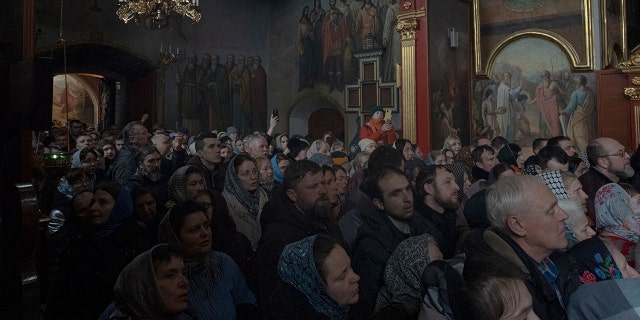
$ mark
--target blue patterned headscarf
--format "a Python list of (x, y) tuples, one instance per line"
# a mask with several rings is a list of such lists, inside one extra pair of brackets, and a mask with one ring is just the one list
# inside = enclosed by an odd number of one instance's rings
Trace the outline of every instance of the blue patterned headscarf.
[(272, 166), (274, 171), (274, 180), (281, 184), (283, 184), (283, 173), (280, 169), (277, 162), (277, 154), (274, 154), (270, 161), (271, 161)]
[(313, 250), (314, 245), (317, 234), (287, 245), (284, 249), (280, 257), (278, 264), (278, 271), (281, 279), (285, 282), (291, 285), (306, 296), (308, 301), (318, 313), (325, 315), (330, 319), (335, 320), (345, 319), (349, 310), (349, 306), (339, 306), (329, 295), (326, 287), (314, 263)]
[[(224, 185), (225, 190), (236, 197), (236, 198), (249, 213), (253, 219), (257, 219), (261, 209), (260, 206), (260, 192), (257, 190), (250, 192), (243, 187), (235, 168), (235, 164), (238, 159), (238, 154), (230, 160), (226, 174)], [(251, 159), (256, 166), (255, 160)]]

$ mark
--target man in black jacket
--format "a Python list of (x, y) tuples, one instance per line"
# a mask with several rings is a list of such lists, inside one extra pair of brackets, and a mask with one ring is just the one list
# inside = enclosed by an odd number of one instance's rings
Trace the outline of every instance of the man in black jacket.
[(467, 253), (469, 261), (480, 255), (496, 258), (486, 260), (503, 266), (508, 266), (521, 272), (526, 278), (525, 283), (533, 299), (533, 310), (540, 319), (567, 319), (565, 308), (570, 296), (580, 284), (572, 258), (557, 251), (567, 246), (563, 222), (569, 217), (557, 204), (557, 199), (540, 178), (533, 176), (503, 176), (488, 188), (486, 197), (487, 211), (492, 227), (482, 232), (474, 234), (473, 240), (468, 242), (470, 248)]
[(323, 173), (320, 165), (308, 160), (299, 160), (291, 164), (284, 173), (283, 182), (283, 188), (268, 201), (263, 208), (260, 219), (262, 230), (262, 235), (257, 249), (258, 301), (263, 309), (263, 313), (267, 314), (268, 301), (274, 288), (278, 282), (279, 277), (277, 269), (277, 264), (283, 249), (286, 245), (319, 233), (328, 235), (334, 238), (345, 248), (344, 241), (337, 223), (330, 216), (330, 205), (326, 188), (323, 182)]
[(360, 298), (357, 304), (353, 305), (350, 310), (350, 316), (354, 319), (371, 319), (374, 309), (378, 292), (383, 285), (384, 270), (388, 259), (400, 242), (410, 237), (433, 232), (433, 228), (429, 227), (414, 214), (413, 203), (413, 196), (410, 183), (402, 171), (395, 167), (388, 166), (378, 169), (369, 169), (365, 174), (364, 189), (378, 210), (367, 215), (360, 229), (353, 245), (352, 257), (354, 272), (360, 276), (359, 289)]

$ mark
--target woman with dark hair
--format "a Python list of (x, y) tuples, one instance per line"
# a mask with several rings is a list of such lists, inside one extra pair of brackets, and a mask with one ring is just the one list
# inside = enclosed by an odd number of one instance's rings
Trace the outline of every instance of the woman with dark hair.
[(96, 319), (112, 299), (112, 288), (120, 272), (130, 259), (113, 245), (112, 233), (126, 219), (132, 215), (133, 207), (131, 197), (127, 189), (114, 182), (107, 182), (96, 187), (91, 201), (88, 218), (88, 227), (80, 230), (79, 235), (70, 243), (67, 257), (63, 259), (48, 302), (45, 318), (50, 319)]
[(578, 178), (582, 175), (588, 171), (588, 167), (584, 160), (578, 157), (568, 157), (569, 172), (573, 173)]
[(349, 180), (349, 176), (347, 170), (344, 166), (340, 165), (333, 165), (333, 170), (335, 174), (338, 194), (340, 198), (341, 203), (344, 203), (348, 185)]
[(359, 276), (353, 272), (349, 257), (344, 249), (333, 239), (325, 235), (315, 235), (287, 245), (283, 250), (278, 263), (278, 272), (281, 280), (276, 286), (269, 302), (269, 319), (320, 319), (341, 320), (347, 318), (349, 306), (359, 300), (358, 289)]
[(497, 157), (500, 162), (507, 164), (518, 174), (522, 174), (522, 170), (526, 159), (522, 156), (521, 149), (517, 144), (509, 143), (502, 148), (499, 152)]
[(175, 204), (161, 221), (158, 235), (161, 242), (179, 246), (183, 252), (186, 268), (186, 272), (189, 282), (189, 302), (201, 319), (252, 319), (257, 318), (257, 310), (255, 297), (247, 286), (244, 278), (235, 262), (226, 254), (212, 250), (212, 237), (210, 223), (206, 216), (204, 207), (193, 200), (189, 200)]
[(267, 193), (259, 186), (258, 177), (259, 173), (256, 161), (247, 154), (240, 154), (231, 159), (226, 175), (224, 190), (222, 194), (226, 201), (230, 216), (235, 222), (237, 230), (247, 236), (251, 242), (253, 250), (256, 251), (261, 235), (260, 216), (262, 209), (268, 198)]

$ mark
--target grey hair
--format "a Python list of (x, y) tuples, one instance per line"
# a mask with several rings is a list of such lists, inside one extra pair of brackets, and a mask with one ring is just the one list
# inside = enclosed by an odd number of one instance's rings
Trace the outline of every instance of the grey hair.
[(264, 136), (260, 135), (248, 134), (243, 140), (246, 149), (247, 148), (253, 148), (255, 143), (258, 139), (266, 139)]
[(513, 176), (504, 176), (499, 179), (488, 188), (486, 195), (486, 209), (489, 220), (492, 226), (502, 230), (506, 230), (506, 222), (508, 217), (514, 215), (519, 215), (523, 209), (522, 206), (525, 199), (525, 194), (527, 189), (531, 190), (535, 186), (543, 187), (548, 189), (543, 181), (538, 176), (522, 175), (517, 175)]
[(567, 226), (572, 230), (577, 227), (577, 224), (581, 217), (585, 217), (585, 214), (580, 203), (576, 201), (568, 199), (558, 199), (558, 205), (561, 209), (567, 213), (569, 217), (566, 221)]

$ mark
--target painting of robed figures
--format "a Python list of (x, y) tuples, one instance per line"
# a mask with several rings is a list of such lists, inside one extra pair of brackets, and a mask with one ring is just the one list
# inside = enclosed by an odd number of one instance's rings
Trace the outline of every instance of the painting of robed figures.
[(565, 52), (551, 39), (533, 37), (529, 36), (517, 39), (502, 48), (490, 66), (489, 80), (477, 80), (474, 87), (473, 115), (475, 124), (490, 138), (499, 135), (523, 146), (529, 146), (534, 139), (540, 137), (551, 137), (561, 135), (569, 136), (575, 143), (577, 149), (584, 152), (589, 141), (596, 137), (597, 112), (594, 85), (594, 73), (574, 73)]

